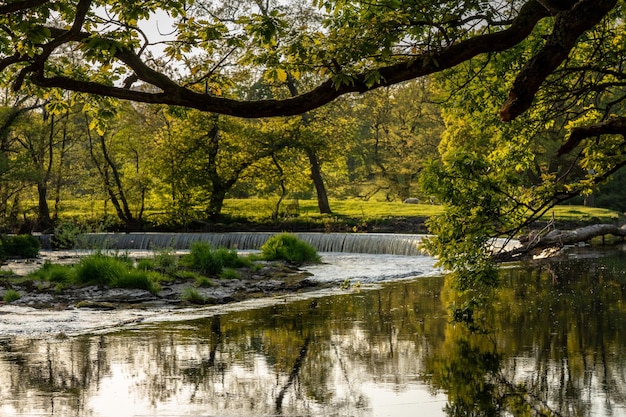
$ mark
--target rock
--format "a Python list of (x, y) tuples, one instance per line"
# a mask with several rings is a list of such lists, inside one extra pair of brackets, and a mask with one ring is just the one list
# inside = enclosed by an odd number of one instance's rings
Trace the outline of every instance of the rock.
[(408, 198), (404, 200), (403, 203), (408, 204), (419, 204), (419, 199), (417, 198)]

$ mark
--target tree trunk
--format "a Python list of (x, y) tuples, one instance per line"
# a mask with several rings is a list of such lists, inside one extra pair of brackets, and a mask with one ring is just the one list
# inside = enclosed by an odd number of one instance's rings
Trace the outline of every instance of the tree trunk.
[(621, 237), (626, 237), (626, 225), (619, 226), (612, 224), (598, 224), (594, 225), (586, 226), (570, 231), (563, 231), (556, 229), (542, 236), (532, 232), (524, 238), (520, 238), (521, 246), (508, 251), (504, 251), (496, 254), (495, 259), (499, 261), (504, 261), (519, 260), (534, 256), (548, 248), (552, 248), (559, 249), (566, 245), (572, 245), (578, 243), (587, 242), (596, 237), (611, 235)]
[(315, 187), (317, 196), (318, 206), (321, 214), (331, 214), (332, 212), (330, 208), (326, 188), (323, 179), (320, 166), (319, 161), (316, 154), (313, 150), (307, 149), (306, 152), (310, 162), (311, 170), (311, 177)]
[(51, 221), (49, 206), (47, 200), (47, 193), (48, 189), (45, 183), (40, 182), (37, 184), (38, 198), (38, 216), (37, 225), (41, 232), (49, 232), (52, 227), (52, 219)]

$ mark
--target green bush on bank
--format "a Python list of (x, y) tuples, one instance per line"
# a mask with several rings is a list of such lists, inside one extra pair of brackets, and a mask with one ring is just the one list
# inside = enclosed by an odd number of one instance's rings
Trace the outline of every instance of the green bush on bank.
[(264, 259), (272, 261), (275, 260), (284, 260), (296, 265), (300, 265), (310, 263), (320, 263), (320, 258), (315, 248), (300, 239), (296, 236), (288, 233), (283, 233), (270, 237), (261, 248), (261, 252)]
[(135, 268), (127, 257), (111, 256), (99, 253), (83, 258), (77, 265), (62, 265), (46, 262), (40, 269), (29, 274), (30, 278), (38, 279), (63, 285), (100, 285), (112, 287), (144, 289), (154, 293), (160, 291), (159, 281), (166, 278), (158, 272)]
[(5, 293), (3, 297), (3, 301), (6, 303), (10, 303), (17, 300), (21, 298), (21, 295), (16, 291), (12, 289), (8, 289)]
[(191, 245), (190, 253), (181, 259), (181, 264), (190, 268), (196, 270), (205, 275), (212, 276), (219, 276), (225, 268), (234, 269), (253, 265), (250, 259), (239, 256), (236, 250), (223, 248), (214, 249), (208, 243), (197, 242)]
[(38, 239), (30, 235), (16, 235), (14, 236), (0, 236), (0, 259), (15, 258), (34, 258), (39, 255), (40, 243)]

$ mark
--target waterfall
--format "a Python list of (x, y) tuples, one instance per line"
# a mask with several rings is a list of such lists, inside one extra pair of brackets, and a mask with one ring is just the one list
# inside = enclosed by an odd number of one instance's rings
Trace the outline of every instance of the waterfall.
[[(244, 250), (258, 250), (272, 236), (276, 234), (271, 232), (234, 232), (232, 233), (130, 233), (126, 234), (110, 233), (92, 233), (82, 235), (79, 240), (81, 247), (95, 249), (121, 249), (151, 250), (168, 249), (189, 249), (194, 242), (205, 242), (214, 247), (223, 247)], [(299, 238), (313, 246), (320, 252), (335, 252), (404, 255), (410, 256), (425, 255), (424, 251), (420, 249), (420, 241), (426, 235), (408, 234), (388, 234), (318, 233), (294, 233)], [(40, 236), (42, 247), (50, 247), (50, 236)]]

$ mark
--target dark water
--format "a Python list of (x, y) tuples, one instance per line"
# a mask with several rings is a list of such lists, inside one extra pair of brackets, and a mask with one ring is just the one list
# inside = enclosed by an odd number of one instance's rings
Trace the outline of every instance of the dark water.
[(615, 251), (598, 258), (584, 256), (539, 266), (524, 265), (502, 270), (503, 285), (483, 311), (485, 334), (471, 334), (462, 326), (449, 322), (449, 307), (458, 300), (447, 278), (427, 277), (385, 284), (377, 289), (311, 299), (251, 310), (230, 312), (190, 321), (141, 324), (112, 333), (61, 338), (0, 337), (0, 416), (96, 416), (400, 416), (483, 415), (626, 416), (626, 260), (623, 252)]

